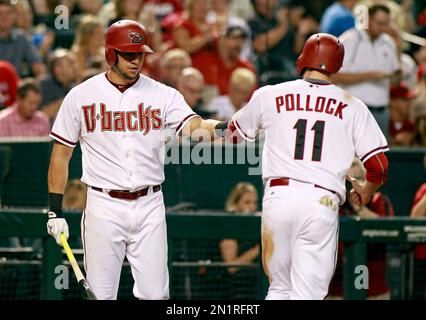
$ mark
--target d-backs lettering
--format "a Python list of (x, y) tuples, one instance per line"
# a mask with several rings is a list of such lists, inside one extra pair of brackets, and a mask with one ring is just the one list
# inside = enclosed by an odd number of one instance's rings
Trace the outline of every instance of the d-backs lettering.
[(107, 107), (104, 103), (100, 103), (100, 108), (99, 113), (96, 114), (96, 104), (82, 106), (85, 124), (88, 133), (94, 132), (98, 121), (101, 123), (101, 131), (114, 131), (118, 132), (131, 131), (143, 131), (144, 136), (152, 130), (158, 130), (162, 128), (161, 109), (154, 109), (150, 106), (145, 109), (143, 103), (141, 103), (137, 106), (137, 110), (131, 111), (108, 111)]
[(311, 98), (309, 94), (304, 97), (302, 102), (300, 94), (288, 94), (284, 96), (279, 96), (275, 98), (277, 113), (281, 113), (281, 111), (303, 111), (323, 113), (323, 112), (332, 115), (341, 119), (343, 119), (343, 109), (347, 107), (348, 105), (342, 102), (338, 102), (336, 99), (319, 96), (315, 98)]

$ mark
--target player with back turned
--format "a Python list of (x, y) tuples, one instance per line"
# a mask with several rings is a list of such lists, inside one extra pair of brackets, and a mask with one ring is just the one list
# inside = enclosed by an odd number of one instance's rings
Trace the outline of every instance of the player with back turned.
[[(345, 178), (351, 181), (353, 188), (350, 195), (354, 203), (360, 206), (368, 203), (372, 195), (387, 179), (388, 162), (384, 152), (388, 150), (387, 142), (376, 121), (364, 103), (331, 83), (330, 76), (338, 71), (342, 65), (344, 54), (343, 44), (334, 36), (323, 33), (312, 35), (307, 41), (297, 63), (298, 72), (302, 79), (260, 88), (256, 91), (247, 105), (235, 114), (229, 125), (235, 139), (235, 134), (253, 142), (257, 130), (263, 129), (265, 136), (263, 151), (262, 171), (265, 187), (262, 218), (262, 244), (263, 264), (270, 283), (266, 299), (325, 299), (335, 267), (338, 239), (338, 206), (345, 202)], [(354, 155), (361, 159), (367, 171), (365, 184), (347, 175)]]
[(128, 20), (121, 20), (111, 25), (106, 34), (105, 56), (110, 68), (107, 72), (94, 76), (71, 90), (62, 103), (50, 136), (56, 140), (53, 148), (48, 175), (48, 185), (50, 197), (50, 209), (47, 229), (60, 245), (61, 232), (68, 238), (68, 226), (62, 212), (62, 199), (68, 176), (68, 165), (77, 141), (81, 145), (83, 174), (81, 179), (88, 187), (87, 201), (81, 224), (84, 253), (84, 264), (89, 285), (98, 299), (116, 299), (123, 260), (127, 256), (135, 282), (133, 292), (138, 299), (169, 299), (167, 259), (167, 242), (165, 212), (161, 185), (164, 180), (163, 152), (164, 144), (164, 127), (175, 129), (176, 134), (192, 135), (196, 129), (204, 129), (212, 139), (216, 138), (215, 129), (223, 127), (223, 123), (213, 120), (203, 120), (191, 110), (180, 93), (173, 89), (140, 74), (145, 54), (153, 52), (146, 43), (146, 32), (141, 24)]

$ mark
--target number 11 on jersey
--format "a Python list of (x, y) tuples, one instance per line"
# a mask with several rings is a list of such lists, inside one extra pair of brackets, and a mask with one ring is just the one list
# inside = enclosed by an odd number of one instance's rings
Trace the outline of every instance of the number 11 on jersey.
[[(296, 123), (293, 129), (296, 129), (296, 136), (295, 151), (294, 158), (297, 160), (303, 160), (304, 156), (305, 142), (307, 123), (307, 119), (299, 119)], [(311, 129), (314, 133), (314, 139), (312, 155), (312, 161), (321, 161), (322, 150), (324, 130), (325, 126), (325, 121), (317, 120)]]

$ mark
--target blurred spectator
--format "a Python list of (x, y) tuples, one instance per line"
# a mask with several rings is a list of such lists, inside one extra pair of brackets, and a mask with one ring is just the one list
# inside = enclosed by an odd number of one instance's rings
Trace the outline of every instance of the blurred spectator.
[(414, 124), (410, 120), (411, 102), (414, 97), (414, 93), (409, 90), (402, 82), (399, 86), (393, 87), (391, 89), (390, 112), (389, 131), (390, 141), (393, 145), (404, 146), (409, 146), (412, 144), (415, 134)]
[(252, 0), (230, 0), (230, 10), (231, 14), (236, 16), (244, 20), (245, 21), (247, 21), (251, 19), (255, 16), (255, 13)]
[(49, 73), (43, 77), (40, 81), (42, 96), (41, 109), (48, 115), (51, 120), (55, 118), (64, 97), (76, 83), (77, 79), (77, 65), (75, 54), (69, 50), (65, 49), (56, 49), (49, 58), (49, 63), (48, 67)]
[(163, 56), (160, 63), (160, 81), (165, 84), (176, 89), (178, 80), (182, 73), (184, 69), (191, 66), (192, 62), (190, 57), (188, 53), (181, 49), (176, 48), (166, 52)]
[(98, 74), (103, 72), (103, 70), (95, 68), (91, 68), (86, 70), (85, 70), (79, 83), (81, 83), (85, 81)]
[(186, 12), (184, 17), (177, 25), (173, 33), (174, 42), (177, 47), (186, 51), (191, 57), (193, 67), (199, 70), (202, 74), (206, 85), (216, 85), (215, 60), (217, 55), (215, 49), (217, 37), (219, 32), (223, 26), (209, 24), (207, 20), (207, 15), (210, 9), (210, 4), (209, 0), (188, 0), (186, 3)]
[(22, 30), (27, 37), (30, 42), (36, 47), (41, 58), (46, 58), (54, 43), (55, 39), (55, 32), (48, 32), (45, 25), (40, 25), (35, 28), (33, 24), (34, 22), (32, 8), (27, 0), (19, 0), (15, 6), (16, 14), (15, 27)]
[(216, 66), (217, 66), (216, 73), (216, 79), (215, 83), (218, 88), (218, 95), (224, 95), (228, 94), (229, 87), (229, 83), (232, 72), (238, 68), (246, 68), (251, 70), (256, 73), (254, 66), (249, 61), (240, 59), (240, 56), (246, 39), (248, 35), (245, 30), (240, 26), (229, 25), (223, 35), (219, 38), (218, 45), (218, 52)]
[(415, 125), (414, 123), (416, 133), (414, 141), (415, 145), (421, 147), (426, 147), (426, 115), (421, 116), (423, 117), (419, 117), (415, 119)]
[(0, 60), (0, 109), (11, 106), (15, 103), (19, 78), (13, 65), (6, 61)]
[(183, 10), (183, 2), (185, 1), (179, 0), (144, 0), (144, 4), (145, 8), (148, 8), (153, 11), (157, 20), (157, 21), (161, 21), (163, 19), (167, 16), (174, 13), (181, 13)]
[(236, 68), (232, 74), (229, 84), (229, 94), (217, 97), (212, 100), (207, 107), (207, 110), (214, 112), (216, 114), (215, 118), (223, 121), (231, 119), (235, 112), (236, 112), (244, 106), (254, 91), (256, 84), (256, 76), (250, 69), (242, 68)]
[(41, 91), (37, 83), (34, 79), (23, 79), (18, 86), (18, 97), (16, 105), (10, 107), (4, 110), (0, 111), (0, 137), (47, 137), (51, 129), (49, 118), (43, 112), (38, 110), (41, 102)]
[(100, 21), (96, 16), (90, 15), (85, 15), (80, 21), (78, 25), (73, 45), (72, 46), (72, 51), (76, 54), (77, 62), (78, 78), (80, 78), (84, 72), (85, 69), (94, 67), (93, 64), (99, 61), (104, 61), (104, 34), (103, 27)]
[(402, 75), (401, 76), (401, 80), (409, 89), (413, 89), (416, 84), (417, 78), (416, 72), (417, 70), (417, 66), (415, 60), (408, 54), (404, 53), (404, 47), (405, 43), (400, 34), (396, 29), (390, 27), (388, 33), (394, 41), (396, 46), (400, 63)]
[(78, 179), (73, 179), (68, 182), (65, 189), (63, 201), (63, 206), (64, 210), (83, 210), (86, 205), (86, 198), (87, 194), (86, 193), (87, 189), (85, 184)]
[(183, 70), (181, 75), (177, 83), (177, 89), (183, 96), (187, 104), (198, 114), (202, 117), (207, 117), (211, 115), (211, 113), (204, 110), (203, 101), (202, 97), (203, 93), (204, 81), (203, 76), (200, 71), (192, 67), (188, 67)]
[(357, 0), (338, 0), (328, 7), (324, 13), (321, 20), (321, 26), (320, 28), (321, 32), (329, 33), (338, 37), (343, 33), (348, 30), (355, 27), (355, 18), (352, 11)]
[(31, 73), (38, 77), (44, 72), (44, 66), (35, 48), (30, 41), (29, 41), (21, 30), (15, 29), (13, 27), (16, 17), (15, 7), (11, 4), (10, 0), (0, 0), (0, 60), (5, 60), (11, 62), (21, 77), (29, 76)]
[(64, 0), (63, 3), (65, 5), (70, 9), (70, 12), (72, 16), (83, 15), (81, 16), (89, 14), (92, 15), (97, 15), (101, 9), (103, 4), (103, 0)]
[[(399, 1), (389, 0), (362, 0), (357, 3), (354, 9), (355, 12), (357, 12), (357, 6), (364, 6), (371, 7), (374, 5), (384, 5), (390, 9), (391, 24), (398, 30), (402, 30), (408, 32), (412, 32), (415, 24), (415, 20), (412, 13), (413, 0), (403, 0)], [(359, 11), (362, 12), (362, 10)]]
[[(256, 212), (258, 205), (258, 194), (256, 189), (252, 184), (245, 182), (240, 182), (231, 191), (227, 199), (225, 209), (228, 212), (246, 214)], [(247, 244), (235, 239), (223, 239), (220, 243), (220, 250), (223, 261), (229, 263), (244, 264), (254, 262), (260, 256), (260, 247), (258, 243), (250, 243), (247, 247)], [(241, 269), (237, 267), (229, 267), (227, 271), (231, 274), (234, 274), (240, 271)]]
[[(226, 25), (229, 29), (230, 26), (238, 27), (244, 30), (245, 38), (244, 44), (242, 49), (240, 52), (240, 58), (246, 60), (250, 60), (252, 57), (252, 49), (251, 34), (250, 29), (246, 22), (242, 19), (238, 17), (231, 14), (230, 10), (230, 6), (231, 0), (212, 0), (212, 6), (207, 16), (207, 21), (211, 24), (216, 24), (225, 27)], [(218, 32), (222, 33), (223, 29)]]
[[(426, 244), (420, 244), (415, 246), (414, 253), (414, 267), (413, 290), (413, 299), (418, 300), (426, 300), (426, 279), (425, 275), (426, 265)], [(413, 203), (410, 216), (413, 218), (426, 218), (426, 183), (423, 183), (416, 192)]]
[[(386, 273), (386, 244), (367, 244), (367, 266), (369, 271), (367, 297), (367, 299), (390, 299), (390, 292), (387, 284)], [(374, 218), (394, 217), (394, 210), (391, 201), (383, 193), (379, 192), (374, 193), (369, 203), (363, 207), (358, 207), (350, 201), (349, 194), (351, 187), (347, 187), (347, 200), (339, 211), (339, 215), (343, 216), (352, 215), (358, 216), (363, 219)], [(343, 296), (343, 262), (344, 252), (343, 243), (339, 242), (338, 255), (335, 276), (330, 286), (329, 295), (332, 297), (339, 297)], [(365, 181), (366, 172), (361, 161), (355, 157), (348, 172), (348, 174), (362, 182)]]
[(248, 22), (252, 32), (255, 64), (260, 78), (261, 85), (274, 84), (285, 81), (294, 80), (298, 77), (295, 65), (296, 57), (303, 47), (305, 37), (303, 34), (303, 43), (296, 41), (296, 35), (289, 21), (289, 11), (276, 0), (254, 0), (255, 6), (256, 16)]
[(419, 81), (415, 89), (416, 97), (412, 103), (410, 119), (414, 123), (415, 131), (414, 146), (426, 147), (426, 73), (422, 73), (420, 77)]
[(32, 5), (35, 14), (44, 15), (46, 15), (52, 12), (53, 12), (52, 7), (52, 1), (53, 3), (56, 1), (42, 0), (32, 0)]
[(289, 11), (289, 21), (292, 28), (296, 30), (296, 42), (295, 47), (303, 47), (308, 37), (314, 33), (318, 33), (320, 29), (318, 21), (314, 17), (309, 11), (307, 7), (302, 3), (296, 0), (291, 0), (288, 5)]
[(116, 7), (116, 0), (112, 0), (105, 3), (99, 11), (98, 15), (97, 15), (101, 22), (103, 26), (107, 27), (109, 25), (110, 21), (114, 19), (116, 16), (115, 5)]
[(414, 56), (418, 64), (418, 68), (417, 79), (420, 80), (425, 73), (426, 75), (426, 46), (421, 46), (414, 52)]
[(174, 36), (175, 28), (182, 23), (182, 21), (187, 15), (186, 11), (180, 11), (178, 12), (173, 12), (169, 14), (160, 21), (160, 25), (162, 34), (162, 39), (163, 43), (170, 47), (174, 47), (175, 45)]
[(365, 30), (361, 29), (353, 28), (345, 32), (340, 38), (345, 47), (345, 55), (343, 65), (338, 74), (334, 75), (334, 81), (341, 84), (342, 88), (351, 94), (360, 99), (366, 104), (378, 123), (383, 133), (388, 137), (389, 133), (388, 127), (389, 121), (389, 89), (392, 78), (392, 83), (399, 83), (401, 74), (397, 50), (394, 42), (390, 36), (386, 34), (390, 26), (390, 12), (389, 8), (383, 5), (375, 5), (369, 9), (369, 28)]

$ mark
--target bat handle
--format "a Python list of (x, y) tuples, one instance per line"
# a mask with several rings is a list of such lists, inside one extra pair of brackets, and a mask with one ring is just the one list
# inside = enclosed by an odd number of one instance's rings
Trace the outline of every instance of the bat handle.
[(69, 245), (65, 236), (63, 233), (61, 233), (60, 238), (61, 242), (69, 261), (72, 267), (78, 282), (81, 280), (85, 279), (82, 273), (74, 256)]

